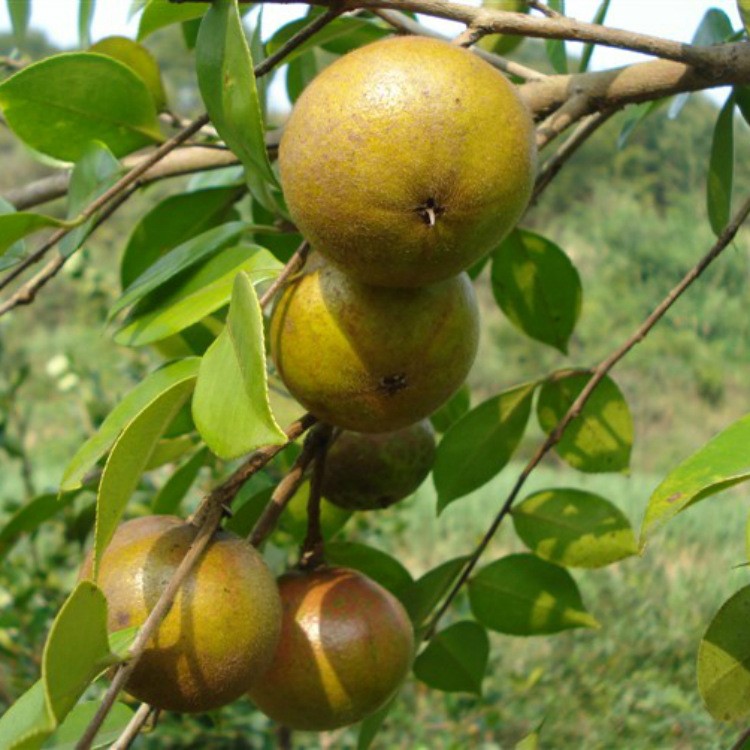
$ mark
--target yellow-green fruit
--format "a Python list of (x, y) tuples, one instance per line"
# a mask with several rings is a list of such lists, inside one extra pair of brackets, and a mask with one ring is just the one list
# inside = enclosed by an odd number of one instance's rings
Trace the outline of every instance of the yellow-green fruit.
[(466, 274), (420, 289), (394, 289), (362, 285), (328, 264), (291, 283), (275, 306), (270, 325), (270, 344), (273, 360), (290, 393), (317, 418), (330, 424), (359, 432), (388, 432), (419, 421), (433, 412), (461, 386), (474, 360), (478, 339), (478, 311), (474, 291)]
[[(279, 636), (281, 623), (281, 604), (275, 580), (257, 551), (244, 540), (229, 532), (219, 531), (214, 536), (200, 560), (182, 586), (171, 609), (145, 651), (125, 689), (138, 699), (160, 709), (182, 712), (204, 712), (228, 704), (244, 694), (269, 664)], [(108, 598), (108, 630), (113, 631), (143, 623), (195, 538), (198, 528), (173, 516), (150, 516), (129, 521), (119, 527), (102, 557), (97, 582)], [(90, 553), (81, 570), (81, 577), (92, 577), (92, 557)]]
[(432, 468), (435, 456), (435, 433), (428, 419), (394, 432), (371, 434), (344, 431), (327, 452), (323, 482), (323, 496), (337, 506), (350, 510), (367, 510), (385, 508), (412, 494), (427, 476)]
[[(503, 34), (493, 34), (482, 37), (477, 44), (486, 51), (501, 55), (507, 55), (518, 47), (524, 39), (524, 36)], [(522, 13), (528, 13), (529, 7), (527, 0), (483, 0), (482, 4), (485, 8), (504, 11)]]
[(530, 197), (534, 178), (536, 155), (533, 122), (515, 89), (499, 71), (469, 51), (438, 40), (413, 36), (385, 40), (357, 49), (336, 61), (315, 78), (298, 100), (284, 130), (279, 153), (282, 186), (292, 218), (316, 250), (364, 283), (401, 287), (420, 286), (448, 278), (467, 268), (497, 244), (521, 217)]
[(250, 697), (261, 710), (274, 720), (291, 729), (325, 731), (355, 723), (379, 709), (393, 694), (408, 673), (413, 659), (414, 640), (412, 626), (402, 605), (385, 589), (359, 572), (343, 568), (324, 568), (309, 572), (293, 572), (278, 579), (283, 607), (282, 633), (270, 668), (249, 692)]

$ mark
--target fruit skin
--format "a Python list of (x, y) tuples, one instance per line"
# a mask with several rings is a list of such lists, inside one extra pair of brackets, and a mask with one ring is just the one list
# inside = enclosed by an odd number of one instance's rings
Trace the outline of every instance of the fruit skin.
[(294, 572), (286, 574), (278, 580), (284, 611), (281, 637), (271, 666), (250, 691), (250, 698), (268, 716), (291, 729), (325, 731), (357, 722), (379, 709), (390, 698), (406, 676), (413, 661), (414, 639), (412, 626), (403, 607), (393, 595), (359, 572), (344, 568), (321, 568), (311, 572)]
[(519, 220), (531, 196), (536, 165), (536, 148), (532, 118), (514, 88), (497, 70), (471, 52), (439, 40), (409, 35), (368, 44), (340, 58), (317, 76), (299, 98), (286, 125), (279, 149), (280, 177), (291, 216), (315, 249), (364, 283), (410, 288), (436, 282), (463, 271), (497, 245)]
[[(491, 34), (481, 38), (477, 44), (482, 48), (489, 52), (500, 55), (507, 55), (518, 47), (524, 40), (524, 36), (504, 34)], [(527, 0), (483, 0), (482, 5), (484, 7), (490, 9), (521, 13), (528, 13), (529, 7)]]
[(436, 450), (434, 429), (428, 419), (422, 421), (398, 431), (378, 434), (368, 434), (344, 431), (329, 449), (326, 457), (323, 484), (323, 494), (325, 498), (339, 507), (349, 510), (368, 510), (385, 508), (412, 494), (419, 486), (429, 473), (434, 463)]
[[(218, 531), (197, 565), (186, 579), (171, 609), (144, 653), (125, 689), (133, 696), (160, 709), (182, 712), (203, 712), (228, 704), (245, 693), (252, 683), (268, 665), (278, 640), (281, 623), (281, 604), (275, 580), (262, 558), (246, 541), (226, 531)], [(103, 555), (97, 582), (107, 597), (109, 609), (108, 628), (113, 631), (143, 623), (197, 534), (198, 528), (174, 516), (149, 516), (126, 522), (119, 527)], [(93, 556), (90, 552), (81, 570), (81, 578), (91, 577)]]
[(416, 290), (379, 288), (360, 284), (327, 263), (288, 286), (274, 308), (270, 326), (270, 352), (280, 375), (292, 395), (315, 416), (327, 423), (357, 432), (388, 432), (426, 418), (459, 388), (473, 363), (477, 348), (479, 330), (478, 309), (474, 292), (466, 273), (441, 283)]

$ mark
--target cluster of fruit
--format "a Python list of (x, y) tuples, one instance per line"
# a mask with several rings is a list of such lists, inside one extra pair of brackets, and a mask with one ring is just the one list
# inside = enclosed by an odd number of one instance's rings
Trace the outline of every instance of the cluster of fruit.
[[(436, 444), (427, 417), (460, 387), (475, 357), (478, 336), (477, 305), (466, 269), (494, 247), (519, 219), (531, 194), (535, 162), (533, 123), (513, 88), (499, 72), (466, 50), (436, 40), (410, 37), (378, 42), (344, 56), (318, 76), (301, 96), (288, 122), (280, 147), (281, 180), (291, 215), (316, 252), (310, 268), (284, 291), (271, 316), (271, 355), (289, 391), (320, 420), (345, 430), (329, 451), (323, 485), (324, 497), (349, 510), (385, 507), (413, 492), (431, 469)], [(275, 582), (259, 554), (244, 541), (221, 530), (212, 541), (128, 682), (129, 693), (161, 709), (197, 712), (222, 706), (246, 692), (264, 713), (292, 729), (327, 730), (359, 721), (382, 706), (402, 682), (413, 661), (414, 631), (403, 606), (388, 591), (355, 570), (325, 567), (288, 573)], [(108, 599), (113, 630), (142, 623), (194, 538), (197, 529), (174, 517), (149, 517), (121, 525), (102, 558), (98, 579)], [(92, 573), (89, 559), (82, 574)]]

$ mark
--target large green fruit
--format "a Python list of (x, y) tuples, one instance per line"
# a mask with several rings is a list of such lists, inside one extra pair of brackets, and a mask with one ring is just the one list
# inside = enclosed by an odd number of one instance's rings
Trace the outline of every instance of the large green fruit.
[(271, 316), (270, 351), (280, 375), (292, 395), (316, 417), (332, 425), (361, 432), (389, 432), (421, 420), (433, 412), (459, 388), (468, 373), (476, 353), (478, 338), (478, 309), (473, 289), (466, 273), (435, 285), (414, 289), (394, 289), (362, 285), (329, 264), (307, 274), (288, 287), (278, 301)]
[(268, 716), (290, 729), (325, 731), (355, 723), (377, 710), (390, 698), (406, 676), (412, 664), (414, 644), (412, 625), (402, 605), (386, 590), (359, 572), (343, 568), (324, 568), (311, 572), (292, 572), (278, 579), (283, 607), (282, 631), (272, 665), (249, 692), (251, 699)]
[(383, 40), (356, 50), (339, 59), (317, 76), (298, 100), (284, 130), (279, 152), (282, 185), (291, 215), (314, 248), (364, 283), (401, 287), (419, 286), (443, 280), (465, 269), (497, 245), (520, 218), (530, 198), (534, 180), (536, 156), (533, 121), (513, 86), (494, 68), (469, 51), (438, 40), (413, 36)]
[(323, 484), (323, 496), (337, 506), (350, 510), (365, 510), (385, 508), (412, 494), (419, 486), (432, 469), (436, 451), (434, 430), (429, 420), (423, 420), (415, 424), (394, 432), (371, 434), (344, 431), (331, 446), (326, 457)]
[[(281, 604), (275, 580), (257, 551), (244, 540), (225, 531), (219, 531), (214, 536), (200, 560), (182, 586), (171, 609), (146, 649), (125, 689), (133, 696), (157, 708), (182, 712), (204, 712), (228, 704), (246, 692), (260, 673), (267, 668), (279, 637), (281, 622)], [(102, 558), (97, 582), (106, 595), (109, 609), (108, 624), (110, 631), (142, 625), (196, 536), (197, 527), (173, 516), (150, 516), (129, 521), (119, 527)], [(92, 575), (92, 557), (90, 553), (81, 570), (82, 578)]]
[[(478, 46), (490, 52), (500, 55), (507, 55), (518, 47), (524, 39), (524, 36), (503, 34), (493, 34), (482, 37), (478, 42)], [(524, 13), (528, 13), (529, 7), (527, 0), (483, 0), (482, 6), (486, 8), (511, 12)]]

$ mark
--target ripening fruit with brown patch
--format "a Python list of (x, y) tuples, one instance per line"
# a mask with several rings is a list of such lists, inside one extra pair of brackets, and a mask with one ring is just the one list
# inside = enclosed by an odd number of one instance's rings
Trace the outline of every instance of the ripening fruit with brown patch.
[(499, 71), (473, 53), (443, 41), (409, 35), (376, 42), (348, 53), (320, 73), (300, 96), (285, 127), (279, 150), (280, 177), (291, 216), (315, 250), (364, 283), (411, 288), (440, 281), (463, 271), (497, 245), (521, 218), (532, 192), (536, 166), (536, 147), (532, 118), (515, 89)]
[(395, 289), (362, 285), (327, 263), (290, 284), (277, 302), (272, 315), (270, 329), (270, 352), (280, 375), (292, 395), (317, 418), (332, 425), (360, 432), (384, 432), (396, 430), (427, 417), (456, 391), (467, 376), (477, 350), (479, 326), (476, 296), (466, 273), (434, 285), (413, 289)]
[[(183, 712), (204, 712), (226, 705), (244, 694), (269, 664), (279, 636), (281, 624), (281, 604), (275, 580), (259, 553), (244, 540), (231, 533), (219, 530), (214, 536), (200, 559), (181, 587), (172, 607), (143, 654), (126, 686), (127, 693), (159, 709)], [(108, 625), (110, 632), (143, 623), (197, 535), (197, 527), (174, 516), (150, 516), (128, 521), (119, 527), (102, 557), (97, 582), (108, 600)], [(81, 570), (81, 577), (92, 577), (93, 560), (90, 552)]]
[(434, 430), (429, 420), (423, 420), (415, 424), (394, 432), (373, 434), (344, 431), (329, 449), (326, 456), (322, 490), (325, 498), (339, 507), (349, 510), (369, 510), (385, 508), (412, 494), (432, 470), (436, 451)]
[(272, 664), (250, 691), (249, 696), (265, 714), (290, 729), (326, 731), (358, 722), (382, 707), (394, 693), (407, 675), (413, 661), (414, 639), (412, 626), (402, 605), (393, 595), (361, 573), (350, 569), (325, 567), (310, 572), (296, 571), (282, 576), (279, 581), (283, 610), (282, 632)]

